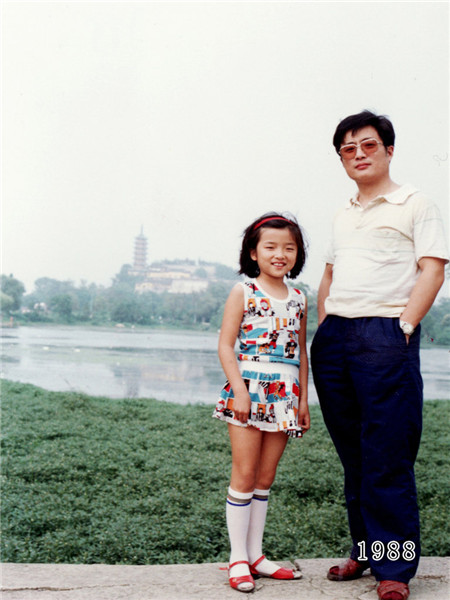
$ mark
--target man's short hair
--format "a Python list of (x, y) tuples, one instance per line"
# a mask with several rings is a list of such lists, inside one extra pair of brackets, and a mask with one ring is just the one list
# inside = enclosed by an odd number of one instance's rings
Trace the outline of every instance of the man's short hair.
[(333, 144), (338, 154), (343, 140), (347, 132), (350, 131), (354, 134), (361, 129), (368, 126), (374, 127), (379, 135), (385, 147), (394, 146), (395, 138), (395, 134), (393, 126), (391, 122), (387, 117), (382, 115), (378, 116), (370, 111), (365, 110), (357, 114), (349, 116), (342, 120), (337, 127), (333, 139)]

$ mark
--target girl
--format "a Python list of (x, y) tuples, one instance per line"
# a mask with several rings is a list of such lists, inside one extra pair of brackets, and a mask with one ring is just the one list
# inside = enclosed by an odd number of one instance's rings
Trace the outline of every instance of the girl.
[[(249, 593), (255, 586), (253, 575), (282, 579), (299, 579), (301, 572), (283, 568), (265, 558), (262, 552), (262, 545), (270, 488), (274, 480), (277, 467), (289, 437), (298, 438), (311, 427), (307, 399), (308, 366), (306, 344), (306, 299), (301, 291), (287, 287), (284, 277), (295, 279), (302, 269), (306, 258), (306, 249), (301, 230), (294, 218), (286, 218), (277, 213), (269, 213), (258, 219), (245, 230), (240, 255), (240, 273), (253, 278), (243, 283), (238, 283), (232, 290), (226, 303), (219, 341), (219, 357), (227, 380), (215, 409), (213, 416), (228, 423), (232, 454), (232, 468), (226, 508), (227, 524), (231, 548), (229, 571), (229, 582), (232, 588)], [(240, 342), (239, 354), (237, 359), (234, 349), (237, 336)]]

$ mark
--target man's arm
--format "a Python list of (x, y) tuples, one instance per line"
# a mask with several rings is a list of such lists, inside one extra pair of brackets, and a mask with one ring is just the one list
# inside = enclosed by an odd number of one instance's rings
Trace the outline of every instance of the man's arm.
[(325, 269), (319, 286), (317, 300), (318, 326), (325, 319), (326, 315), (324, 304), (327, 297), (328, 297), (333, 275), (333, 265), (329, 263), (326, 263)]
[(408, 303), (399, 319), (410, 323), (416, 327), (431, 307), (445, 279), (445, 267), (446, 261), (442, 259), (431, 257), (424, 257), (417, 262), (421, 271), (421, 273), (412, 291)]

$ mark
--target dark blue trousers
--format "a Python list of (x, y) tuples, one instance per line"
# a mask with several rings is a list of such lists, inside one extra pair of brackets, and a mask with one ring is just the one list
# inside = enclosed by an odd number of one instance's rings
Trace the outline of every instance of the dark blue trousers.
[(351, 557), (356, 560), (364, 550), (376, 579), (408, 582), (415, 574), (420, 556), (420, 542), (419, 519), (414, 472), (414, 464), (419, 447), (422, 425), (423, 386), (420, 371), (419, 345), (420, 327), (415, 330), (408, 345), (396, 319), (373, 317), (351, 319), (329, 315), (318, 328), (311, 347), (311, 363), (314, 380), (325, 422), (344, 468), (345, 476), (345, 493), (350, 530), (353, 542)]

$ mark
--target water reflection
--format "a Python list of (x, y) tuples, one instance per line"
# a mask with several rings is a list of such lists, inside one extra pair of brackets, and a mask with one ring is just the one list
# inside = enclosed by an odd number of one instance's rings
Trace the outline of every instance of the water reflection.
[(125, 385), (125, 393), (126, 397), (133, 398), (138, 398), (140, 389), (140, 369), (136, 367), (132, 367), (124, 368), (118, 365), (112, 367), (113, 375), (120, 380), (124, 381)]
[(184, 404), (189, 403), (214, 403), (224, 381), (223, 373), (217, 358), (216, 352), (211, 350), (202, 351), (196, 350), (175, 350), (164, 348), (150, 348), (144, 353), (139, 353), (126, 356), (115, 354), (118, 361), (110, 367), (116, 381), (127, 397), (152, 397)]
[[(92, 395), (119, 398), (151, 397), (181, 404), (194, 403), (214, 404), (224, 382), (224, 377), (217, 355), (218, 334), (201, 334), (193, 332), (166, 332), (151, 330), (132, 330), (96, 329), (76, 327), (21, 327), (15, 330), (3, 330), (2, 377), (21, 382), (31, 383), (50, 390), (76, 390)], [(426, 398), (448, 398), (450, 385), (448, 349), (434, 348), (422, 350), (421, 356)], [(310, 377), (309, 392), (311, 403), (317, 402), (315, 390)]]

